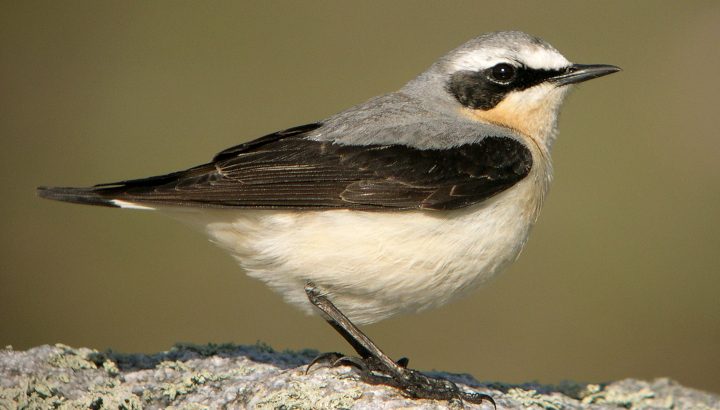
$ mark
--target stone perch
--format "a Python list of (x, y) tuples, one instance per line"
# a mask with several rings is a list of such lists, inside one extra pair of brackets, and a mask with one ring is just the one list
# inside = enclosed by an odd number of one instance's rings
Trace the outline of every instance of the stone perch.
[[(394, 388), (369, 385), (359, 381), (355, 369), (346, 366), (333, 368), (317, 364), (306, 374), (306, 366), (318, 352), (309, 350), (297, 352), (277, 352), (268, 346), (260, 344), (254, 346), (177, 344), (171, 351), (155, 354), (122, 354), (112, 351), (100, 352), (85, 348), (76, 349), (60, 344), (54, 346), (43, 346), (24, 351), (14, 351), (10, 346), (0, 351), (0, 410), (31, 409), (112, 409), (124, 410), (168, 408), (177, 409), (425, 409), (463, 408), (461, 403), (426, 400), (415, 400), (404, 397)], [(510, 385), (498, 383), (480, 383), (471, 376), (429, 371), (430, 376), (449, 379), (462, 387), (491, 395), (497, 403), (497, 409), (570, 410), (580, 409), (675, 410), (720, 410), (720, 396), (684, 387), (668, 379), (658, 379), (651, 382), (628, 380), (605, 384), (583, 384), (564, 382), (557, 386), (547, 386), (536, 384)], [(473, 405), (465, 403), (464, 408), (492, 410), (492, 404)]]

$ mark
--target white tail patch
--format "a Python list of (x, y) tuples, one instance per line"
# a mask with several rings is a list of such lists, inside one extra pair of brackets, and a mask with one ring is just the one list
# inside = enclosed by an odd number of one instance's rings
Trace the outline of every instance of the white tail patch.
[(112, 203), (117, 206), (124, 209), (133, 209), (152, 210), (156, 210), (156, 208), (144, 205), (142, 205), (134, 203), (121, 200), (111, 200)]

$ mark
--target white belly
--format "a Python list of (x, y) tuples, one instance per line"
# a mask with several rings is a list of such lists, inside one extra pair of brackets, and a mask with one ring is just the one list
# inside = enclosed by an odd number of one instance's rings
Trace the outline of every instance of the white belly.
[(415, 313), (440, 306), (470, 293), (504, 270), (519, 255), (537, 215), (542, 195), (537, 196), (529, 181), (525, 180), (485, 203), (455, 211), (424, 211), (372, 212), (341, 210), (321, 211), (233, 210), (209, 210), (167, 213), (172, 216), (204, 230), (211, 240), (230, 252), (251, 277), (258, 278), (283, 295), (286, 301), (310, 314), (316, 310), (309, 302), (304, 291), (307, 282), (311, 281), (327, 292), (330, 300), (356, 324), (368, 324), (397, 315)]

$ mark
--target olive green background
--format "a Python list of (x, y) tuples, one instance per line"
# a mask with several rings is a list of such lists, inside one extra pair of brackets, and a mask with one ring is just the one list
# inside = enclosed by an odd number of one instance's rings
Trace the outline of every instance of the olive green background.
[(484, 381), (555, 383), (563, 379), (599, 382), (631, 377), (671, 377), (687, 385), (720, 392), (720, 12), (719, 2), (594, 2), (577, 0), (564, 2), (495, 1), (319, 2), (2, 2), (0, 12), (0, 344), (22, 349), (49, 343), (146, 353), (168, 350), (174, 342), (265, 342), (277, 349), (351, 350), (321, 318), (300, 315), (257, 281), (246, 277), (229, 256), (183, 225), (154, 213), (72, 205), (38, 199), (33, 192), (37, 185), (83, 186), (175, 171), (205, 162), (220, 150), (277, 130), (318, 120), (379, 94), (396, 90), (446, 52), (483, 32), (515, 28), (543, 37), (573, 62), (616, 64), (625, 71), (583, 84), (570, 95), (561, 115), (559, 140), (554, 148), (555, 179), (540, 219), (518, 263), (487, 288), (461, 302), (421, 315), (393, 319), (363, 328), (391, 357), (409, 356), (411, 368), (467, 372)]

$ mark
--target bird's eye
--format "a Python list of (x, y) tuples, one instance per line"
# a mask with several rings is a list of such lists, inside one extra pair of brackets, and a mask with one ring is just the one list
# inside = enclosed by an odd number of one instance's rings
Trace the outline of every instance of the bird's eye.
[(490, 78), (497, 82), (504, 83), (508, 83), (515, 77), (516, 71), (515, 67), (509, 64), (503, 63), (496, 65), (490, 69)]

